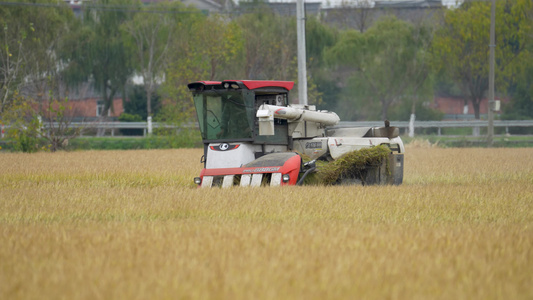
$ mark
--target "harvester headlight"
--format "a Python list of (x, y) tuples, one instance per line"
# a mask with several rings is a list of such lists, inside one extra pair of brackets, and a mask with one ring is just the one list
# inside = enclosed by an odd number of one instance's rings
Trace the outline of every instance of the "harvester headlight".
[(224, 85), (223, 85), (225, 89), (228, 89), (229, 87), (229, 83), (224, 83)]
[(289, 174), (285, 174), (282, 176), (282, 180), (284, 183), (289, 182), (290, 178)]
[(200, 185), (202, 181), (203, 180), (199, 177), (195, 177), (194, 179), (194, 183), (198, 185)]

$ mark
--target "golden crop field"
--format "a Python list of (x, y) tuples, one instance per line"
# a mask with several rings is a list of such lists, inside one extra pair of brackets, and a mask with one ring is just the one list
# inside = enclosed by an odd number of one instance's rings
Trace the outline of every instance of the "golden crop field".
[(366, 186), (196, 189), (191, 179), (199, 174), (201, 150), (97, 151), (24, 154), (0, 153), (0, 299), (533, 299), (533, 149), (449, 149), (413, 147), (406, 152), (404, 185), (398, 186)]

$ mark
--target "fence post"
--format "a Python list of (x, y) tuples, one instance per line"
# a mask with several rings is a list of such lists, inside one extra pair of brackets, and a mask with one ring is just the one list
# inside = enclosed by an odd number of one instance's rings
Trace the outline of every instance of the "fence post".
[(480, 127), (476, 125), (475, 124), (472, 128), (472, 133), (473, 131), (472, 135), (476, 137), (480, 136)]
[(147, 118), (147, 125), (148, 135), (151, 135), (152, 133), (152, 118), (153, 117), (149, 116)]
[(42, 127), (42, 118), (39, 114), (37, 117), (38, 123), (37, 134), (37, 138), (38, 137), (40, 138), (41, 137), (42, 129), (43, 125)]
[(411, 114), (409, 124), (409, 137), (414, 137), (414, 126), (415, 118), (416, 118), (415, 114)]
[(2, 122), (1, 127), (0, 133), (1, 131), (0, 135), (0, 138), (4, 138), (5, 131), (4, 129), (4, 125)]

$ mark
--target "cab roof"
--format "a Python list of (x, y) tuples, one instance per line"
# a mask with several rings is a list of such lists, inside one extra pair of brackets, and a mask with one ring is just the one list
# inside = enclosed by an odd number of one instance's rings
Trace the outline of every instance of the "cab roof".
[(289, 91), (293, 88), (295, 82), (289, 81), (279, 81), (257, 80), (227, 80), (223, 81), (203, 81), (193, 82), (188, 84), (188, 88), (191, 90), (197, 90), (203, 88), (207, 86), (222, 86), (223, 88), (226, 83), (230, 88), (234, 83), (240, 88), (244, 87), (250, 90), (272, 87), (279, 88), (283, 88)]

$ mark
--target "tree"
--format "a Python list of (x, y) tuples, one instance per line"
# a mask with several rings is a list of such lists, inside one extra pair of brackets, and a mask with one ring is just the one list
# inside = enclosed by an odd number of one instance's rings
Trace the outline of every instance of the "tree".
[(513, 75), (508, 91), (511, 98), (510, 104), (504, 107), (504, 113), (502, 118), (507, 119), (533, 119), (533, 30), (533, 4), (530, 0), (529, 2), (518, 3), (522, 5), (517, 5), (513, 6), (513, 10), (519, 10), (523, 12), (525, 17), (519, 29), (519, 34), (522, 38), (521, 42), (524, 46), (523, 50), (512, 64), (511, 71)]
[(333, 10), (328, 14), (331, 14), (331, 19), (342, 29), (355, 29), (362, 33), (366, 31), (370, 27), (372, 22), (374, 18), (374, 14), (372, 4), (369, 0), (342, 0), (339, 8)]
[(42, 125), (35, 111), (32, 99), (26, 99), (17, 92), (19, 91), (14, 91), (12, 95), (11, 102), (8, 108), (2, 114), (2, 122), (10, 125), (6, 132), (9, 139), (10, 137), (13, 147), (16, 151), (29, 152), (35, 152), (46, 149), (46, 147), (43, 143), (43, 140), (40, 136)]
[[(8, 135), (13, 138), (16, 144), (15, 148), (22, 151), (29, 152), (40, 150), (50, 150), (54, 151), (62, 147), (62, 142), (69, 138), (70, 129), (66, 126), (71, 120), (67, 113), (69, 107), (64, 105), (67, 100), (61, 74), (62, 68), (62, 51), (64, 39), (58, 37), (66, 36), (75, 25), (76, 20), (71, 9), (65, 3), (53, 1), (39, 1), (44, 6), (36, 5), (35, 1), (23, 1), (11, 6), (1, 8), (0, 13), (3, 25), (2, 53), (0, 58), (3, 78), (2, 83), (2, 103), (0, 111), (3, 120), (11, 125)], [(44, 132), (42, 128), (42, 121), (49, 121), (48, 131)], [(63, 97), (64, 101), (54, 100)], [(42, 145), (49, 141), (48, 147)]]
[(165, 105), (157, 118), (162, 121), (174, 121), (182, 122), (192, 120), (194, 108), (191, 97), (186, 85), (192, 81), (205, 80), (221, 80), (229, 78), (242, 78), (243, 54), (243, 42), (241, 29), (235, 22), (217, 15), (205, 16), (198, 11), (197, 13), (178, 16), (179, 18), (176, 31), (179, 35), (172, 46), (174, 50), (170, 58), (170, 63), (165, 74), (166, 79), (162, 87), (162, 93), (165, 98)]
[[(476, 120), (480, 118), (480, 104), (488, 88), (489, 74), (489, 50), (490, 2), (465, 2), (460, 8), (447, 11), (444, 18), (444, 24), (435, 37), (433, 48), (437, 68), (444, 70), (452, 80), (456, 82), (462, 89), (465, 96), (465, 105), (469, 100), (473, 105)], [(496, 1), (496, 43), (495, 47), (496, 63), (496, 82), (500, 89), (508, 85), (512, 77), (512, 69), (515, 61), (525, 47), (523, 32), (520, 28), (530, 21), (521, 7), (527, 6), (530, 1), (526, 0)]]
[(415, 97), (419, 88), (424, 85), (428, 84), (429, 66), (429, 59), (428, 50), (432, 37), (430, 28), (426, 26), (416, 26), (392, 17), (385, 17), (377, 22), (369, 29), (363, 33), (352, 30), (347, 31), (342, 34), (337, 44), (327, 51), (326, 56), (330, 63), (337, 66), (351, 67), (354, 71), (348, 82), (348, 91), (350, 91), (348, 103), (359, 103), (356, 114), (361, 118), (378, 117), (374, 113), (379, 106), (381, 119), (387, 119), (389, 107), (396, 102), (400, 102), (403, 97)]
[(47, 4), (51, 6), (35, 6), (35, 1), (28, 1), (24, 0), (12, 5), (0, 7), (0, 25), (1, 29), (0, 50), (0, 115), (12, 102), (15, 91), (21, 92), (23, 85), (26, 95), (29, 91), (31, 97), (40, 102), (47, 93), (46, 83), (51, 75), (56, 74), (60, 68), (60, 49), (62, 45), (62, 36), (67, 33), (75, 20), (71, 9), (64, 3), (58, 3), (50, 0), (40, 1), (40, 4)]
[(514, 84), (510, 90), (511, 100), (510, 104), (504, 107), (504, 113), (502, 116), (503, 119), (514, 120), (529, 119), (533, 119), (533, 62), (533, 56), (530, 55), (529, 61), (524, 61), (524, 64), (519, 71), (517, 70), (520, 80)]
[(132, 73), (132, 56), (129, 48), (125, 46), (120, 26), (127, 20), (133, 18), (129, 8), (133, 8), (131, 0), (98, 0), (89, 4), (84, 4), (83, 26), (74, 37), (69, 37), (71, 53), (68, 62), (67, 72), (70, 83), (74, 84), (89, 80), (101, 94), (104, 104), (102, 115), (105, 118), (110, 110), (114, 109), (112, 105), (114, 97), (123, 90), (126, 82)]
[(22, 10), (18, 7), (12, 8), (9, 9), (5, 8), (0, 8), (0, 17), (2, 29), (2, 35), (0, 51), (0, 115), (13, 103), (13, 96), (20, 87), (27, 72), (26, 67), (25, 55), (28, 50), (28, 35), (31, 35), (35, 30), (33, 25), (27, 18), (22, 18), (23, 14)]
[(336, 102), (337, 95), (335, 85), (335, 78), (331, 69), (327, 67), (324, 57), (325, 50), (333, 46), (337, 42), (338, 36), (337, 30), (320, 21), (317, 17), (309, 16), (306, 19), (306, 53), (308, 73), (308, 103), (318, 105), (323, 108), (333, 109)]
[[(136, 115), (141, 120), (134, 120), (139, 121), (146, 120), (148, 116), (147, 113), (147, 104), (148, 102), (146, 98), (147, 94), (144, 88), (144, 85), (134, 85), (130, 87), (129, 86), (127, 94), (128, 98), (123, 104), (124, 108), (124, 113), (132, 115)], [(157, 115), (161, 104), (160, 97), (158, 94), (154, 92), (151, 96), (152, 96), (151, 102), (153, 107), (152, 112)]]
[(169, 12), (180, 13), (179, 9), (183, 9), (184, 5), (180, 2), (173, 2), (171, 3), (163, 3), (153, 6), (147, 6), (143, 7), (143, 12), (137, 14), (130, 20), (122, 24), (122, 29), (126, 32), (125, 37), (125, 41), (132, 49), (132, 53), (135, 58), (133, 65), (137, 74), (140, 74), (143, 80), (144, 89), (146, 93), (146, 116), (152, 116), (152, 98), (156, 89), (158, 84), (162, 82), (165, 69), (168, 63), (168, 59), (173, 41), (171, 40), (175, 37), (177, 27), (174, 23), (174, 19)]
[(249, 79), (263, 79), (290, 80), (294, 78), (296, 67), (296, 22), (295, 18), (290, 18), (276, 14), (265, 7), (262, 12), (256, 13), (245, 14), (239, 17), (236, 21), (243, 30), (244, 46), (244, 76)]
[(32, 62), (28, 67), (29, 73), (25, 80), (25, 93), (38, 102), (38, 113), (42, 115), (46, 110), (46, 101), (51, 101), (52, 98), (59, 99), (64, 99), (68, 97), (68, 91), (64, 83), (62, 71), (63, 51), (65, 44), (65, 40), (57, 37), (68, 36), (72, 30), (78, 27), (78, 19), (76, 19), (70, 7), (62, 2), (60, 7), (53, 7), (41, 9), (35, 8), (37, 15), (34, 20), (37, 25), (36, 37), (32, 39), (32, 48), (34, 49), (28, 56), (28, 61)]
[(244, 41), (242, 34), (242, 29), (234, 22), (219, 15), (213, 15), (200, 22), (194, 22), (187, 47), (192, 47), (196, 55), (202, 63), (198, 65), (207, 72), (207, 79), (213, 80), (238, 76), (242, 73), (242, 67), (243, 63), (241, 60), (243, 55)]
[(84, 128), (80, 127), (73, 127), (72, 124), (74, 110), (72, 108), (68, 103), (68, 98), (64, 98), (63, 100), (55, 99), (54, 98), (51, 90), (47, 102), (47, 106), (43, 112), (44, 114), (45, 120), (48, 124), (47, 130), (43, 130), (43, 137), (49, 144), (49, 151), (54, 152), (61, 149), (65, 149), (68, 145), (68, 141), (79, 136)]

